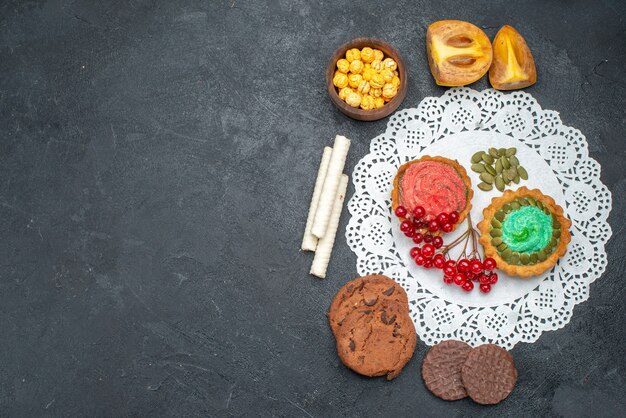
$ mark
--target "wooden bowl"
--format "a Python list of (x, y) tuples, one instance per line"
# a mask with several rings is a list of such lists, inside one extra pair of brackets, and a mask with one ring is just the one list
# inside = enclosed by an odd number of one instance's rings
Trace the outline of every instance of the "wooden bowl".
[[(326, 81), (328, 92), (332, 102), (341, 112), (354, 119), (362, 121), (372, 121), (381, 119), (389, 115), (395, 111), (405, 98), (407, 90), (407, 74), (406, 67), (398, 51), (386, 42), (375, 38), (371, 38), (361, 37), (353, 40), (343, 45), (336, 50), (332, 56), (326, 70)], [(336, 64), (339, 59), (345, 56), (346, 51), (352, 48), (362, 49), (367, 46), (380, 50), (384, 53), (385, 57), (390, 57), (396, 61), (398, 68), (400, 83), (396, 96), (390, 101), (385, 104), (382, 108), (367, 110), (352, 107), (339, 98), (337, 88), (333, 85), (332, 80), (337, 67)]]

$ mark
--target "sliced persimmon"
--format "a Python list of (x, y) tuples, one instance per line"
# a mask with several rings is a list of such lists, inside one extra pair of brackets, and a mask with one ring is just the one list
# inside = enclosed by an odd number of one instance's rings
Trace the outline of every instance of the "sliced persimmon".
[(478, 27), (468, 22), (456, 20), (443, 20), (432, 23), (428, 28), (426, 36), (427, 53), (430, 70), (437, 84), (443, 86), (463, 86), (474, 82), (481, 78), (489, 69), (492, 59), (492, 50), (491, 43), (485, 33)]
[(536, 82), (537, 78), (536, 68), (532, 54), (523, 37), (511, 26), (505, 25), (499, 30), (494, 39), (493, 44), (493, 61), (489, 73), (489, 81), (494, 88), (500, 90), (511, 90), (523, 88), (532, 85)]

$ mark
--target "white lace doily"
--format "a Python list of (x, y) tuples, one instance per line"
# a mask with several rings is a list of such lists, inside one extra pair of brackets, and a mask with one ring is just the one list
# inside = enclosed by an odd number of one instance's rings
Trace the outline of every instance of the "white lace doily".
[[(430, 345), (446, 339), (460, 339), (474, 346), (492, 342), (510, 350), (518, 341), (535, 342), (543, 331), (561, 328), (570, 320), (575, 305), (588, 299), (589, 285), (603, 273), (607, 263), (605, 245), (612, 232), (606, 220), (611, 209), (611, 193), (600, 180), (600, 165), (588, 155), (588, 145), (581, 131), (563, 125), (557, 112), (542, 109), (529, 93), (517, 92), (505, 94), (491, 89), (480, 92), (467, 88), (449, 89), (442, 97), (427, 97), (415, 108), (396, 112), (389, 120), (386, 132), (371, 141), (370, 152), (357, 165), (352, 176), (356, 191), (348, 206), (351, 216), (346, 232), (347, 242), (357, 256), (357, 270), (360, 275), (381, 273), (393, 278), (407, 290), (416, 331), (423, 341)], [(479, 176), (469, 170), (471, 154), (491, 147), (517, 147), (519, 161), (529, 171), (529, 179), (519, 185), (538, 189), (556, 199), (572, 222), (572, 240), (567, 253), (551, 271), (530, 279), (511, 278), (498, 270), (500, 279), (489, 294), (482, 294), (476, 289), (468, 294), (457, 286), (443, 284), (441, 270), (418, 268), (408, 256), (413, 242), (400, 233), (397, 218), (392, 216), (390, 195), (393, 179), (400, 165), (422, 155), (440, 155), (458, 160), (468, 171), (475, 191), (471, 215), (475, 225), (482, 219), (482, 210), (499, 191), (484, 192), (476, 188)], [(445, 240), (450, 243), (455, 234)]]

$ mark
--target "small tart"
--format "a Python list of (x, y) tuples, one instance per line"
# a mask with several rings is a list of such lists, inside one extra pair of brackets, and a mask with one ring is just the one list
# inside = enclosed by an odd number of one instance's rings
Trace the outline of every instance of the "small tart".
[(394, 180), (392, 194), (392, 208), (393, 212), (400, 205), (404, 206), (408, 212), (407, 218), (411, 218), (413, 210), (420, 205), (427, 211), (424, 219), (428, 221), (433, 219), (440, 213), (449, 213), (457, 210), (459, 214), (459, 221), (452, 227), (456, 228), (467, 216), (471, 208), (471, 200), (473, 196), (473, 191), (471, 187), (471, 181), (466, 171), (457, 161), (438, 156), (424, 156), (419, 159), (410, 161), (400, 166)]
[(498, 268), (510, 275), (525, 277), (538, 275), (552, 268), (565, 253), (567, 246), (571, 239), (569, 228), (572, 222), (564, 216), (563, 209), (549, 196), (542, 194), (539, 190), (522, 187), (515, 191), (507, 190), (502, 196), (493, 198), (490, 205), (482, 211), (484, 219), (477, 225), (481, 235), (479, 240), (485, 251), (485, 257), (491, 257), (496, 260)]

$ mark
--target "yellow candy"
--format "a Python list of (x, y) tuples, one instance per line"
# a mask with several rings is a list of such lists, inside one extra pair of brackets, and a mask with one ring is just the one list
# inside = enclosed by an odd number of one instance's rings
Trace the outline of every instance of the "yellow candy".
[(364, 80), (366, 81), (370, 81), (374, 73), (375, 75), (376, 71), (370, 68), (364, 68), (362, 74)]
[(364, 66), (362, 61), (358, 59), (352, 61), (349, 65), (350, 72), (354, 73), (355, 74), (360, 74), (363, 70)]
[(382, 66), (382, 62), (379, 60), (377, 59), (371, 62), (371, 68), (377, 71), (379, 71), (383, 68)]
[(342, 58), (337, 61), (337, 67), (340, 72), (344, 73), (348, 73), (350, 64), (347, 60)]
[(384, 57), (384, 53), (381, 51), (377, 49), (374, 49), (373, 51), (374, 55), (374, 59), (376, 60), (383, 61)]
[(364, 80), (362, 80), (358, 86), (357, 88), (357, 92), (361, 94), (367, 94), (370, 90), (370, 86), (368, 82)]
[(400, 85), (400, 78), (398, 76), (394, 76), (391, 81), (391, 85), (392, 84), (397, 87), (401, 86)]
[(334, 76), (333, 79), (333, 85), (340, 89), (346, 87), (348, 84), (348, 76), (344, 73), (337, 71)]
[(397, 68), (397, 63), (391, 58), (387, 58), (382, 61), (382, 63), (384, 68), (387, 68), (391, 70), (391, 71), (395, 71)]
[(377, 108), (381, 108), (385, 105), (385, 101), (383, 98), (379, 97), (375, 98), (374, 99), (374, 107)]
[(360, 58), (360, 51), (356, 48), (352, 48), (346, 52), (346, 57), (347, 61), (351, 62), (355, 60), (359, 60)]
[(367, 96), (363, 96), (360, 103), (360, 107), (364, 110), (370, 110), (374, 108), (375, 106), (374, 102), (374, 98), (371, 96), (365, 95)]
[(361, 59), (366, 63), (371, 63), (374, 59), (374, 51), (372, 48), (368, 47), (364, 47), (361, 51)]
[(383, 77), (385, 81), (385, 83), (390, 83), (392, 80), (394, 76), (393, 77), (393, 73), (390, 69), (384, 68), (380, 71), (380, 73)]
[(386, 83), (388, 84), (385, 84), (382, 90), (382, 94), (383, 98), (388, 99), (390, 99), (394, 97), (397, 93), (397, 87), (390, 83)]
[(345, 101), (346, 98), (350, 93), (355, 92), (349, 87), (345, 87), (341, 89), (340, 90), (338, 94), (338, 95), (340, 99)]
[(380, 74), (373, 74), (371, 80), (370, 79), (370, 84), (372, 88), (381, 88), (385, 85), (385, 81), (384, 77)]
[(363, 77), (359, 74), (350, 74), (348, 77), (348, 82), (349, 86), (355, 89), (357, 88), (363, 79)]
[(347, 96), (345, 100), (347, 104), (353, 107), (358, 108), (360, 105), (362, 97), (361, 95), (355, 92), (352, 92)]
[[(382, 94), (382, 88), (370, 88), (369, 93), (369, 95), (374, 96), (372, 97), (379, 98)], [(371, 84), (370, 85), (371, 87)]]

